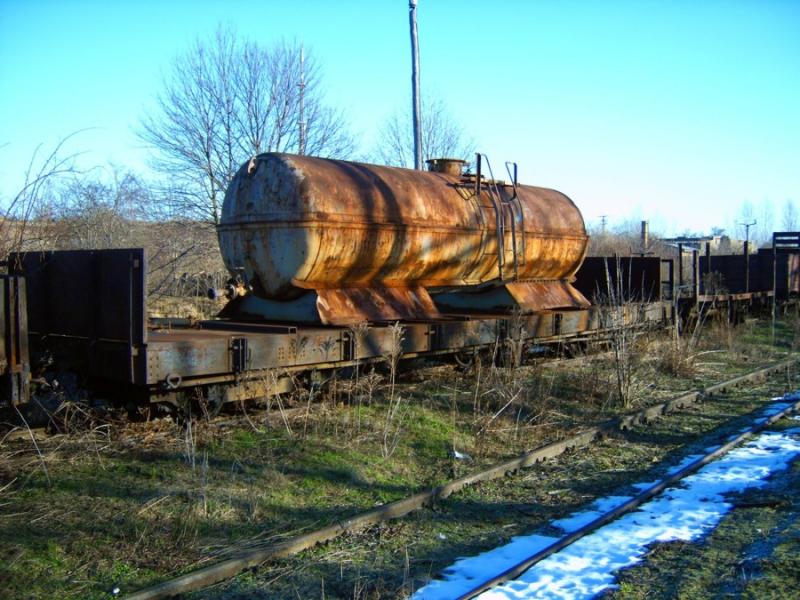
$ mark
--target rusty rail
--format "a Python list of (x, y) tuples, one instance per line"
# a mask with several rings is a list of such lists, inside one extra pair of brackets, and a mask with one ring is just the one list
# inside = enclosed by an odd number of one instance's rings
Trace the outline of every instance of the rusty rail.
[(760, 423), (756, 423), (727, 443), (699, 458), (663, 480), (650, 486), (634, 497), (553, 543), (465, 593), (457, 597), (457, 600), (469, 600), (498, 585), (516, 578), (538, 563), (625, 514), (634, 510), (666, 489), (709, 463), (726, 454), (739, 445), (765, 429), (791, 412), (800, 410), (800, 400), (796, 402)]
[(280, 543), (247, 551), (238, 556), (172, 579), (126, 596), (126, 600), (158, 600), (204, 588), (234, 576), (244, 570), (255, 567), (266, 561), (292, 555), (321, 543), (329, 541), (347, 532), (358, 531), (382, 522), (398, 518), (445, 498), (471, 484), (513, 474), (522, 469), (558, 456), (569, 450), (587, 446), (597, 439), (614, 431), (626, 430), (637, 424), (645, 423), (657, 417), (686, 407), (704, 398), (716, 395), (742, 383), (766, 379), (769, 375), (783, 370), (797, 363), (800, 357), (794, 357), (711, 386), (684, 394), (634, 413), (593, 427), (570, 438), (552, 443), (509, 460), (397, 501), (392, 502), (313, 532), (298, 536)]

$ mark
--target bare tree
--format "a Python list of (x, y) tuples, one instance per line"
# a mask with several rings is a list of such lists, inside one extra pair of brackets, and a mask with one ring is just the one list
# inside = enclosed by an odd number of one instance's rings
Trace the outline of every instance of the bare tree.
[(65, 151), (70, 142), (79, 132), (75, 132), (61, 139), (48, 152), (40, 144), (33, 153), (26, 169), (22, 186), (14, 195), (6, 200), (0, 214), (0, 254), (4, 257), (10, 252), (18, 252), (33, 248), (39, 249), (48, 245), (52, 233), (51, 220), (41, 218), (46, 211), (49, 199), (57, 183), (65, 177), (76, 173), (75, 160), (77, 153)]
[(756, 226), (757, 234), (757, 239), (761, 245), (771, 242), (774, 230), (775, 218), (775, 208), (771, 200), (764, 199), (759, 206), (758, 222)]
[[(442, 100), (435, 99), (428, 102), (423, 101), (421, 122), (422, 128), (422, 155), (424, 160), (432, 158), (458, 158), (470, 160), (474, 151), (474, 142), (468, 138), (463, 129), (450, 114)], [(414, 154), (411, 116), (409, 112), (397, 111), (389, 118), (378, 132), (378, 142), (374, 152), (374, 160), (383, 164), (413, 168), (414, 164)]]
[(151, 206), (157, 204), (152, 190), (137, 174), (111, 166), (110, 177), (104, 177), (99, 172), (92, 176), (73, 177), (51, 193), (51, 198), (46, 205), (47, 220), (53, 223), (52, 246), (62, 249), (83, 249), (116, 248), (142, 244), (136, 234), (151, 213)]
[(219, 222), (222, 199), (228, 184), (241, 164), (255, 154), (272, 151), (281, 152), (299, 151), (299, 138), (301, 75), (304, 104), (302, 120), (305, 124), (305, 152), (313, 155), (345, 157), (351, 153), (355, 144), (341, 113), (326, 105), (323, 98), (320, 69), (312, 54), (301, 61), (303, 50), (298, 43), (278, 43), (268, 47), (239, 38), (232, 28), (219, 28), (211, 41), (198, 39), (188, 51), (175, 59), (154, 113), (142, 119), (139, 135), (154, 151), (154, 167), (168, 178), (176, 214), (213, 223)]
[(51, 249), (97, 249), (143, 247), (147, 252), (149, 293), (159, 295), (187, 291), (196, 292), (203, 281), (214, 279), (216, 284), (201, 286), (203, 295), (209, 287), (218, 287), (216, 280), (226, 278), (216, 242), (216, 233), (212, 225), (204, 222), (175, 220), (161, 213), (161, 208), (167, 201), (161, 191), (133, 172), (112, 166), (106, 169), (95, 169), (90, 173), (63, 180), (48, 193), (48, 198), (35, 218), (38, 228), (46, 225), (48, 234), (46, 248)]
[[(591, 225), (587, 228), (590, 237), (587, 256), (598, 256), (627, 255), (641, 251), (641, 218), (628, 218), (613, 224), (606, 224), (605, 228), (601, 225)], [(649, 250), (659, 253), (662, 249), (658, 245), (657, 239), (663, 237), (656, 227), (650, 227), (650, 234), (651, 243)]]
[[(740, 239), (745, 239), (747, 232), (746, 224), (759, 220), (756, 217), (756, 210), (753, 204), (748, 200), (744, 200), (740, 205), (737, 213), (734, 219), (737, 234)], [(751, 240), (754, 240), (756, 236), (750, 235)]]
[(787, 198), (784, 203), (782, 211), (782, 226), (784, 231), (797, 231), (800, 219), (796, 205), (792, 199)]

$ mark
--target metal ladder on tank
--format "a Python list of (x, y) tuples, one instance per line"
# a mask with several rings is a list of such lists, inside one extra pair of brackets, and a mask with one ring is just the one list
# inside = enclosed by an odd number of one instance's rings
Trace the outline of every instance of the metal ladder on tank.
[[(498, 188), (489, 159), (485, 154), (476, 153), (476, 196), (479, 200), (482, 189), (482, 163), (485, 162), (489, 172), (490, 178), (485, 187), (494, 211), (496, 228), (499, 280), (505, 281), (506, 254), (505, 250), (506, 228), (506, 215), (510, 216), (511, 229), (513, 280), (517, 281), (519, 277), (519, 267), (525, 265), (526, 258), (524, 229), (524, 212), (517, 191), (517, 163), (506, 162), (506, 168), (511, 179), (513, 194), (511, 198), (504, 199)], [(518, 243), (518, 239), (521, 244), (521, 253)], [(513, 175), (511, 170), (513, 164)]]

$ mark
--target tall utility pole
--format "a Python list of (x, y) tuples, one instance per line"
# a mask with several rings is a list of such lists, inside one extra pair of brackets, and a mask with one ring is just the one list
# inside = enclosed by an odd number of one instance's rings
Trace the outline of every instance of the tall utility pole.
[(750, 242), (749, 241), (749, 233), (750, 227), (751, 227), (757, 224), (757, 220), (753, 220), (753, 222), (749, 223), (741, 223), (738, 225), (745, 227), (746, 233), (746, 243)]
[(299, 103), (298, 126), (298, 155), (305, 155), (306, 137), (306, 124), (304, 118), (304, 91), (305, 87), (304, 68), (304, 48), (301, 44), (300, 59), (300, 80), (298, 84), (299, 92)]
[(749, 229), (758, 223), (755, 219), (750, 223), (741, 223), (738, 225), (745, 227), (746, 233), (746, 239), (743, 246), (744, 267), (745, 275), (745, 292), (750, 292), (750, 273), (749, 266), (750, 268), (749, 255), (750, 252), (749, 247)]
[(411, 40), (412, 60), (412, 113), (414, 140), (414, 163), (415, 169), (422, 170), (422, 138), (420, 121), (421, 117), (420, 87), (419, 72), (419, 57), (418, 36), (416, 14), (417, 0), (409, 0), (409, 19)]
[(641, 221), (641, 252), (643, 256), (647, 253), (649, 246), (649, 222), (645, 220)]

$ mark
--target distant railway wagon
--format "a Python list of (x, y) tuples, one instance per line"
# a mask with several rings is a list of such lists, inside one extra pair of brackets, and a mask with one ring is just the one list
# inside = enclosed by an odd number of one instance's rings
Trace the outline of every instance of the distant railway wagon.
[[(723, 255), (701, 256), (699, 260), (700, 281), (701, 293), (723, 292), (738, 294), (758, 290), (774, 290), (777, 297), (785, 300), (800, 293), (800, 254), (782, 252), (773, 253), (772, 249), (764, 248), (754, 254), (746, 255)], [(710, 278), (708, 274), (715, 274)]]

